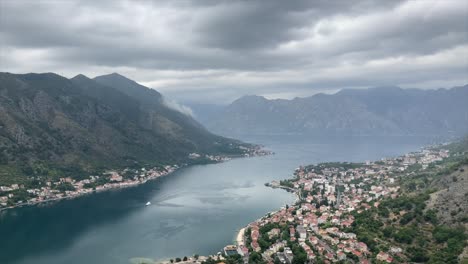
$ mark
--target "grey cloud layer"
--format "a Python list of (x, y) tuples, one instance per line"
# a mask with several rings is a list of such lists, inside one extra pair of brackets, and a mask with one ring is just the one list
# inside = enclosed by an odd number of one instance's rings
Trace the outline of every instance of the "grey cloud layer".
[(430, 88), (468, 83), (468, 2), (455, 0), (387, 1), (165, 1), (85, 1), (0, 1), (0, 71), (37, 72), (52, 71), (71, 76), (78, 73), (94, 75), (117, 71), (176, 98), (184, 100), (212, 100), (229, 101), (246, 93), (283, 97), (310, 95), (316, 92), (349, 87), (361, 87), (388, 84)]

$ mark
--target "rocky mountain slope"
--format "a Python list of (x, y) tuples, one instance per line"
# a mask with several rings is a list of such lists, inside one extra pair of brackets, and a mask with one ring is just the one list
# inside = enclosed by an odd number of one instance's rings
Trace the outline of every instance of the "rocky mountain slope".
[(434, 90), (403, 89), (396, 87), (387, 87), (359, 90), (343, 90), (332, 95), (320, 94), (305, 98), (296, 98), (292, 100), (269, 100), (260, 96), (244, 96), (226, 107), (217, 115), (208, 119), (200, 118), (210, 130), (226, 135), (255, 134), (326, 134), (349, 135), (445, 135), (450, 134), (461, 135), (468, 131), (468, 86)]
[(440, 223), (445, 225), (454, 226), (464, 224), (466, 229), (468, 230), (468, 135), (463, 140), (450, 144), (448, 147), (452, 153), (456, 153), (455, 158), (458, 162), (448, 161), (447, 169), (437, 177), (430, 183), (429, 188), (437, 190), (430, 195), (427, 208), (435, 211)]
[(211, 154), (231, 154), (240, 153), (240, 142), (217, 136), (209, 132), (191, 117), (166, 106), (162, 95), (120, 75), (114, 74), (99, 77), (94, 80), (82, 75), (68, 79), (53, 73), (37, 74), (20, 74), (0, 73), (0, 178), (31, 176), (58, 176), (88, 174), (104, 168), (151, 164), (151, 165), (175, 163), (187, 160), (188, 154), (193, 152)]
[(468, 166), (462, 166), (450, 174), (445, 175), (440, 179), (439, 179), (432, 185), (439, 190), (431, 194), (431, 198), (428, 204), (428, 209), (434, 209), (437, 213), (438, 218), (441, 224), (452, 225), (456, 225), (462, 223), (466, 223), (468, 219)]

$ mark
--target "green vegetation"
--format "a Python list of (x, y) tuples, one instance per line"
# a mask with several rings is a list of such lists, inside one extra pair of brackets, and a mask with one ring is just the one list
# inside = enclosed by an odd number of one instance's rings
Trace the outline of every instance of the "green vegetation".
[[(460, 167), (467, 164), (467, 155), (465, 154), (446, 159), (424, 169), (420, 166), (412, 166), (403, 175), (399, 176), (402, 188), (399, 196), (393, 199), (387, 198), (381, 201), (378, 208), (372, 208), (361, 213), (352, 213), (356, 220), (348, 231), (356, 233), (358, 240), (367, 244), (374, 256), (381, 251), (387, 252), (390, 247), (399, 247), (403, 249), (404, 258), (397, 256), (399, 262), (436, 263), (458, 263), (458, 255), (462, 252), (468, 238), (465, 228), (461, 225), (457, 226), (440, 225), (436, 209), (426, 209), (431, 193), (436, 192), (434, 182), (460, 169)], [(455, 183), (458, 179), (450, 178)]]
[(290, 247), (293, 253), (293, 259), (292, 263), (295, 264), (300, 264), (307, 263), (307, 254), (305, 251), (298, 243), (294, 242), (288, 241), (288, 247)]
[(56, 189), (62, 192), (69, 191), (73, 191), (75, 190), (74, 186), (70, 183), (66, 182), (63, 182), (55, 186)]
[(281, 186), (285, 186), (286, 187), (292, 188), (294, 187), (293, 182), (292, 180), (281, 180), (280, 183)]
[(468, 238), (463, 227), (457, 228), (452, 228), (445, 226), (439, 226), (434, 229), (433, 233), (433, 237), (438, 244), (442, 246), (441, 250), (434, 252), (430, 259), (429, 263), (443, 263), (441, 262), (450, 263), (458, 263), (457, 257), (463, 250), (466, 245), (466, 241)]
[(9, 194), (13, 194), (13, 197), (8, 200), (8, 204), (11, 205), (13, 205), (19, 202), (24, 202), (28, 199), (33, 197), (33, 195), (29, 193), (24, 189), (20, 189), (9, 192)]
[(210, 162), (206, 160), (194, 161), (187, 157), (191, 153), (218, 155), (243, 155), (251, 145), (211, 134), (190, 117), (166, 106), (162, 101), (159, 93), (116, 74), (107, 76), (93, 80), (81, 75), (70, 80), (52, 73), (42, 74), (18, 74), (0, 73), (0, 85), (2, 113), (0, 117), (0, 179), (0, 185), (10, 185), (14, 183), (26, 183), (32, 178), (40, 177), (45, 180), (54, 181), (62, 177), (72, 177), (79, 180), (90, 175), (100, 175), (103, 170), (110, 169), (120, 170), (129, 167), (155, 167), (161, 165), (188, 164), (195, 162)]
[(313, 170), (317, 170), (321, 172), (323, 169), (332, 168), (340, 168), (343, 170), (353, 169), (360, 168), (366, 165), (362, 164), (364, 163), (346, 162), (326, 162), (316, 165), (311, 165), (306, 167), (306, 170), (309, 171)]
[[(383, 202), (379, 207), (388, 206), (395, 218), (392, 221), (386, 214), (382, 215), (378, 209), (372, 209), (358, 214), (354, 214), (355, 220), (350, 231), (356, 233), (359, 241), (366, 243), (373, 254), (377, 254), (380, 251), (387, 251), (390, 246), (398, 246), (406, 249), (404, 254), (408, 256), (410, 261), (415, 262), (441, 263), (440, 260), (446, 260), (446, 263), (458, 263), (457, 258), (463, 249), (467, 238), (468, 238), (463, 227), (452, 228), (445, 226), (437, 226), (437, 217), (433, 210), (427, 210), (424, 214), (422, 210), (424, 204), (425, 194), (420, 197), (400, 197), (396, 199), (389, 199)], [(401, 212), (398, 210), (407, 211), (403, 216), (395, 215), (394, 212)]]
[(350, 231), (356, 234), (359, 241), (366, 243), (370, 250), (374, 253), (378, 251), (377, 244), (375, 240), (379, 235), (381, 231), (383, 224), (376, 215), (376, 211), (375, 210), (365, 211), (362, 214), (354, 213), (355, 220)]
[(255, 263), (262, 264), (266, 263), (262, 258), (261, 254), (258, 253), (254, 251), (250, 253), (249, 258), (249, 263)]

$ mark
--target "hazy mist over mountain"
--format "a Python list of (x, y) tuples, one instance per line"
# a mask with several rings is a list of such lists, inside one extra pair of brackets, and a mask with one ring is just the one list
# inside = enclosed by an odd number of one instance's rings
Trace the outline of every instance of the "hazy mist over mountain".
[(396, 87), (382, 87), (369, 89), (353, 90), (346, 89), (334, 94), (319, 94), (304, 98), (269, 100), (261, 96), (254, 95), (241, 97), (229, 105), (225, 106), (207, 106), (193, 105), (196, 115), (207, 128), (217, 133), (230, 136), (256, 134), (264, 135), (281, 134), (330, 135), (461, 135), (468, 132), (468, 85), (461, 87), (433, 90), (403, 89)]

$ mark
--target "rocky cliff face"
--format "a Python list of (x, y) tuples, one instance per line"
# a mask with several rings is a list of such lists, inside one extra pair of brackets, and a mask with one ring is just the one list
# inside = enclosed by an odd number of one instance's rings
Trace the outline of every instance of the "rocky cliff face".
[(430, 186), (439, 190), (431, 194), (431, 198), (428, 203), (428, 209), (433, 209), (437, 212), (437, 216), (441, 224), (455, 226), (464, 223), (468, 227), (466, 220), (468, 209), (468, 165), (460, 166), (457, 170), (450, 174), (444, 175), (433, 183)]
[(191, 152), (212, 154), (235, 153), (240, 142), (217, 136), (207, 131), (191, 117), (165, 106), (162, 97), (159, 93), (118, 75), (104, 77), (98, 82), (81, 75), (68, 79), (52, 73), (42, 74), (18, 74), (0, 73), (0, 170), (13, 169), (19, 173), (26, 172), (34, 175), (47, 174), (59, 174), (71, 168), (84, 172), (102, 168), (117, 166), (132, 166), (136, 164), (164, 164), (184, 161)]

